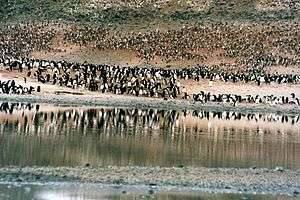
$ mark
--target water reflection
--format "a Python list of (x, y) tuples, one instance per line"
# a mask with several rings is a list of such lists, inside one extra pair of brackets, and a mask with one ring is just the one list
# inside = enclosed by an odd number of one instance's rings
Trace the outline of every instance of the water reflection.
[[(107, 127), (108, 123), (118, 127), (121, 125), (127, 126), (140, 122), (144, 127), (153, 128), (159, 128), (160, 124), (172, 127), (178, 127), (180, 119), (185, 118), (189, 116), (196, 117), (196, 118), (209, 120), (214, 119), (235, 121), (240, 120), (258, 122), (271, 122), (295, 125), (295, 124), (300, 123), (300, 115), (282, 115), (274, 113), (267, 114), (255, 113), (244, 113), (228, 111), (208, 111), (202, 110), (198, 111), (182, 110), (184, 111), (149, 109), (144, 109), (100, 108), (59, 108), (59, 110), (53, 111), (50, 109), (39, 112), (40, 105), (34, 105), (30, 103), (18, 103), (0, 102), (0, 114), (2, 112), (12, 115), (14, 111), (23, 111), (21, 116), (24, 116), (24, 111), (35, 111), (31, 117), (31, 121), (36, 124), (42, 121), (53, 124), (58, 122), (79, 125), (74, 128), (85, 126), (92, 128), (100, 128), (103, 126)], [(26, 120), (24, 126), (28, 126), (28, 120)], [(29, 119), (26, 115), (24, 118)], [(22, 120), (18, 121), (20, 124)]]
[[(36, 105), (25, 103), (6, 103), (0, 103), (0, 164), (5, 165), (81, 165), (88, 163), (99, 165), (148, 165), (173, 166), (182, 165), (224, 167), (238, 166), (247, 167), (255, 165), (269, 167), (282, 166), (295, 169), (300, 168), (300, 161), (297, 157), (300, 153), (300, 126), (299, 115), (258, 114), (229, 112), (160, 110), (154, 109), (139, 109), (72, 107), (62, 107), (47, 105)], [(49, 152), (54, 152), (50, 156)]]
[(72, 185), (46, 186), (28, 185), (20, 186), (0, 185), (0, 200), (2, 196), (2, 198), (8, 200), (59, 200), (61, 199), (66, 200), (70, 199), (75, 200), (92, 200), (96, 199), (111, 200), (151, 199), (162, 200), (170, 200), (168, 199), (177, 200), (197, 200), (201, 199), (212, 200), (224, 200), (228, 199), (239, 200), (245, 200), (249, 199), (256, 200), (289, 199), (296, 199), (296, 197), (281, 196), (263, 195), (235, 194), (214, 194), (199, 192), (178, 192), (170, 191), (166, 192), (162, 191), (157, 191), (147, 188), (138, 189), (132, 188), (126, 188), (122, 187), (118, 188), (112, 187), (105, 187), (89, 185)]

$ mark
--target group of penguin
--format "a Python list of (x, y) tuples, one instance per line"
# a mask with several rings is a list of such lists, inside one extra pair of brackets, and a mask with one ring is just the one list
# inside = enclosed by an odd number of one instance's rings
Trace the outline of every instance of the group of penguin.
[(17, 83), (13, 80), (1, 81), (0, 79), (0, 94), (19, 94), (17, 95), (31, 94), (35, 91), (40, 92), (40, 86), (36, 87), (38, 88), (36, 90), (33, 86), (29, 86), (29, 87), (16, 84)]
[[(152, 69), (140, 67), (126, 67), (103, 65), (97, 65), (85, 63), (82, 64), (63, 61), (52, 61), (37, 59), (22, 58), (18, 59), (0, 57), (0, 64), (3, 63), (8, 69), (13, 70), (17, 69), (22, 72), (23, 69), (27, 68), (31, 73), (30, 69), (36, 68), (39, 76), (37, 77), (43, 82), (52, 79), (58, 82), (62, 78), (61, 82), (65, 82), (72, 84), (73, 79), (67, 75), (73, 72), (81, 73), (77, 71), (86, 72), (82, 75), (88, 76), (87, 71), (90, 70), (92, 77), (84, 77), (87, 78), (96, 79), (96, 75), (101, 71), (102, 72), (108, 68), (115, 71), (113, 72), (121, 76), (128, 75), (131, 70), (144, 71), (147, 73), (159, 73), (163, 76), (172, 74), (179, 79), (193, 79), (197, 81), (201, 79), (220, 80), (226, 82), (228, 81), (237, 82), (241, 81), (246, 83), (249, 82), (254, 82), (259, 85), (266, 83), (266, 84), (275, 83), (279, 84), (286, 83), (295, 84), (300, 83), (300, 74), (287, 74), (269, 73), (262, 69), (249, 66), (244, 70), (240, 72), (226, 70), (226, 68), (230, 68), (230, 66), (215, 65), (211, 66), (202, 65), (198, 65), (192, 68), (188, 68), (184, 67), (175, 69)], [(48, 71), (47, 68), (52, 69), (52, 73)], [(145, 74), (140, 74), (136, 73), (135, 76), (140, 75), (147, 75)], [(41, 72), (47, 72), (44, 74)], [(120, 71), (121, 68), (124, 69)]]
[[(300, 99), (296, 97), (295, 93), (291, 93), (290, 97), (286, 96), (264, 95), (265, 96), (255, 95), (246, 95), (246, 96), (231, 94), (220, 94), (216, 95), (209, 92), (200, 91), (198, 94), (192, 94), (192, 99), (199, 102), (203, 103), (212, 102), (227, 103), (231, 103), (235, 106), (239, 103), (253, 103), (257, 104), (262, 103), (267, 104), (272, 106), (274, 105), (281, 104), (293, 104), (299, 106), (300, 104)], [(183, 99), (190, 99), (191, 97), (191, 96), (186, 93), (184, 93)]]
[[(170, 69), (138, 67), (123, 67), (103, 64), (97, 65), (85, 63), (74, 63), (63, 61), (50, 61), (46, 60), (22, 58), (18, 59), (6, 58), (2, 57), (0, 61), (7, 70), (17, 70), (20, 72), (27, 71), (27, 77), (35, 78), (41, 83), (54, 84), (69, 87), (75, 89), (87, 89), (91, 91), (98, 91), (104, 93), (108, 92), (116, 94), (126, 94), (139, 96), (163, 98), (166, 100), (180, 97), (183, 99), (190, 99), (204, 103), (209, 102), (232, 102), (234, 106), (238, 103), (264, 103), (272, 105), (281, 104), (291, 104), (300, 105), (299, 100), (293, 92), (290, 97), (270, 95), (263, 96), (255, 95), (246, 95), (246, 96), (231, 94), (221, 94), (215, 95), (201, 91), (197, 94), (189, 94), (181, 91), (180, 80), (185, 79), (192, 79), (196, 81), (200, 81), (200, 79), (219, 80), (226, 82), (229, 81), (236, 82), (240, 81), (247, 82), (256, 82), (259, 86), (263, 83), (275, 83), (279, 84), (284, 83), (296, 84), (300, 83), (300, 75), (294, 74), (268, 74), (261, 70), (248, 69), (245, 73), (238, 73), (228, 72), (223, 68), (200, 66), (192, 68)], [(1, 84), (2, 93), (27, 94), (31, 94), (34, 90), (33, 86), (28, 88), (20, 86), (16, 86), (13, 81)]]
[(17, 70), (22, 73), (25, 68), (27, 71), (27, 77), (36, 78), (38, 82), (51, 84), (68, 87), (75, 89), (87, 89), (91, 91), (98, 91), (103, 93), (126, 94), (138, 96), (168, 98), (177, 98), (180, 94), (180, 83), (174, 72), (170, 70), (166, 70), (150, 68), (130, 67), (125, 67), (105, 65), (106, 64), (101, 65), (70, 63), (62, 61), (60, 62), (37, 60), (21, 59), (23, 60), (15, 60), (11, 62), (8, 60), (4, 60), (4, 66), (9, 70)]

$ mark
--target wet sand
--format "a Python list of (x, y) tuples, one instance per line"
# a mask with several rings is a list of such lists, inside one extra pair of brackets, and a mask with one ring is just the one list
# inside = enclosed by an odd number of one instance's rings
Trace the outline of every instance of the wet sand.
[(300, 113), (300, 107), (293, 105), (279, 105), (273, 106), (261, 104), (239, 104), (235, 106), (231, 103), (212, 103), (212, 102), (204, 104), (200, 102), (197, 102), (190, 100), (173, 99), (165, 100), (156, 98), (136, 97), (121, 95), (106, 94), (90, 95), (22, 95), (10, 95), (2, 94), (0, 97), (0, 101), (20, 102), (39, 103), (44, 103), (58, 105), (66, 105), (77, 106), (81, 105), (90, 106), (100, 106), (121, 107), (125, 107), (146, 108), (169, 109), (179, 110), (181, 109), (200, 110), (204, 109), (208, 111), (224, 111), (247, 112), (272, 113), (285, 114), (296, 114)]
[(300, 171), (290, 171), (279, 168), (273, 169), (257, 169), (213, 168), (203, 168), (181, 167), (174, 168), (151, 167), (115, 167), (110, 166), (106, 167), (23, 167), (6, 167), (0, 168), (0, 183), (18, 182), (21, 183), (36, 183), (57, 182), (88, 183), (92, 183), (108, 185), (133, 186), (137, 185), (142, 186), (148, 186), (155, 189), (161, 189), (170, 187), (177, 188), (177, 190), (194, 191), (223, 192), (239, 193), (240, 192), (252, 194), (281, 194), (299, 196), (300, 188)]

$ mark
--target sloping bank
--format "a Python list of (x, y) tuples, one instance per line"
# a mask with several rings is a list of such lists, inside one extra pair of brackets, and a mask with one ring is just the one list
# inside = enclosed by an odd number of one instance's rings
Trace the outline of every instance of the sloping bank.
[(78, 106), (82, 105), (91, 106), (102, 106), (125, 107), (146, 108), (169, 109), (185, 109), (194, 110), (223, 111), (248, 112), (270, 113), (287, 114), (300, 114), (300, 106), (290, 105), (279, 105), (273, 106), (261, 104), (241, 104), (234, 106), (230, 103), (205, 103), (197, 102), (190, 100), (171, 99), (167, 100), (160, 99), (154, 98), (136, 97), (120, 95), (52, 95), (12, 95), (0, 94), (0, 101), (22, 102), (39, 103), (47, 103), (57, 105), (71, 105)]
[(59, 182), (82, 183), (108, 184), (128, 186), (133, 185), (148, 186), (154, 189), (160, 190), (164, 188), (172, 187), (178, 188), (178, 190), (193, 191), (226, 192), (238, 193), (237, 192), (256, 194), (279, 194), (299, 196), (300, 188), (300, 171), (296, 171), (284, 170), (280, 168), (272, 169), (251, 169), (219, 168), (207, 168), (179, 167), (175, 168), (149, 167), (113, 167), (110, 166), (106, 167), (22, 167), (6, 167), (0, 168), (0, 183), (16, 182), (21, 183), (36, 183)]

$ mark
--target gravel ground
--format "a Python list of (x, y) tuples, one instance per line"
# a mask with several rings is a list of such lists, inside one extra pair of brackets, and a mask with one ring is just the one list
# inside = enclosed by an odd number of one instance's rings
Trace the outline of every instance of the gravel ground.
[(159, 190), (163, 188), (172, 187), (178, 187), (178, 190), (193, 191), (225, 192), (259, 194), (279, 194), (299, 196), (300, 188), (300, 171), (292, 171), (283, 169), (279, 167), (272, 169), (258, 169), (254, 168), (248, 169), (222, 168), (203, 168), (181, 167), (174, 168), (148, 167), (115, 167), (110, 166), (106, 167), (41, 167), (6, 167), (0, 168), (0, 183), (16, 182), (21, 183), (35, 183), (58, 182), (87, 183), (120, 185), (127, 186), (134, 185), (147, 186), (155, 188)]

